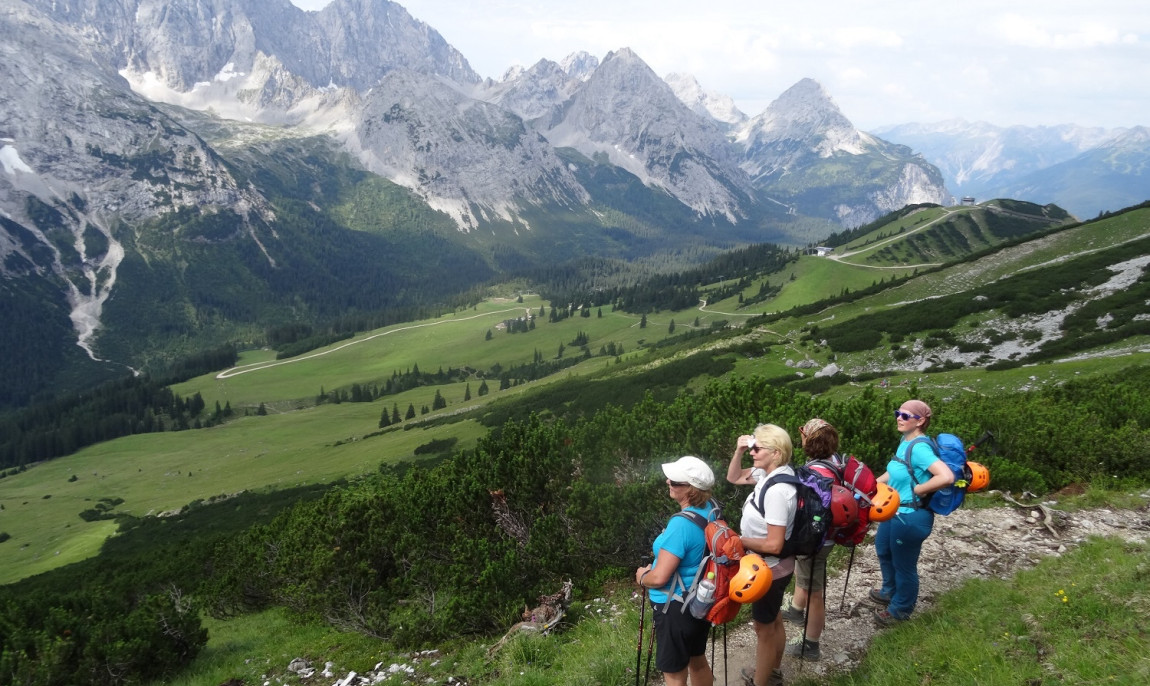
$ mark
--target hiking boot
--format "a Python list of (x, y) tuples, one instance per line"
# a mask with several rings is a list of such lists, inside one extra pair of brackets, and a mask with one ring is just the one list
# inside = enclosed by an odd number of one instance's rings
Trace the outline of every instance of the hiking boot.
[(880, 627), (891, 627), (906, 620), (895, 616), (885, 609), (878, 609), (874, 612), (873, 616), (875, 623)]
[(818, 641), (804, 640), (800, 637), (797, 641), (792, 642), (788, 644), (785, 650), (785, 654), (794, 657), (817, 662), (820, 658), (820, 645)]
[[(740, 672), (743, 686), (754, 686), (754, 667), (744, 667)], [(784, 679), (781, 669), (773, 669), (770, 677), (768, 681), (768, 686), (784, 686)]]
[(885, 607), (885, 606), (889, 605), (891, 598), (883, 595), (879, 589), (870, 589), (868, 592), (868, 599), (873, 602), (881, 605)]
[(780, 612), (784, 620), (800, 624), (804, 623), (805, 619), (804, 615), (805, 613), (804, 609), (794, 607), (793, 604), (788, 604), (788, 606)]

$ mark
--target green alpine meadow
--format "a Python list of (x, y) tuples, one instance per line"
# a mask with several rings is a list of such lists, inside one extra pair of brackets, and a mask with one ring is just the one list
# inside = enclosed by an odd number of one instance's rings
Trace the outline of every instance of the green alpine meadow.
[[(996, 439), (978, 459), (990, 469), (993, 490), (1042, 496), (1085, 487), (1113, 501), (1150, 483), (1149, 322), (1150, 209), (1142, 205), (1080, 224), (1054, 207), (1002, 200), (971, 207), (917, 206), (820, 243), (821, 250), (769, 245), (741, 247), (682, 269), (587, 288), (586, 271), (494, 282), (424, 316), (324, 339), (283, 333), (189, 357), (182, 375), (129, 377), (4, 413), (0, 449), (0, 673), (3, 683), (254, 683), (253, 656), (281, 680), (296, 653), (352, 671), (429, 649), (441, 651), (419, 667), (432, 680), (463, 674), (472, 683), (630, 683), (635, 621), (627, 579), (670, 513), (658, 464), (687, 453), (721, 466), (738, 435), (767, 420), (793, 431), (814, 415), (836, 425), (848, 450), (880, 473), (893, 443), (889, 415), (907, 397), (925, 398), (936, 410), (935, 430), (955, 433), (970, 442), (990, 430)], [(515, 638), (495, 654), (487, 650), (531, 605), (570, 580), (575, 596), (559, 635)], [(1115, 585), (1144, 565), (1145, 547), (1110, 542), (1082, 550), (1088, 556), (1111, 545)], [(1039, 571), (995, 592), (1027, 597), (1029, 585), (1049, 586)], [(1114, 637), (1108, 651), (1132, 660), (1139, 644)], [(949, 683), (961, 683), (947, 665), (919, 666)], [(1025, 627), (990, 623), (977, 631), (1023, 634)], [(1076, 622), (1112, 621), (1074, 604)], [(964, 604), (972, 626), (991, 610)], [(1043, 646), (1067, 640), (1047, 623)], [(1106, 593), (1108, 575), (1077, 592)], [(739, 498), (725, 482), (715, 492), (722, 502)], [(851, 683), (880, 668), (865, 661)], [(968, 507), (992, 506), (991, 495), (978, 495)]]

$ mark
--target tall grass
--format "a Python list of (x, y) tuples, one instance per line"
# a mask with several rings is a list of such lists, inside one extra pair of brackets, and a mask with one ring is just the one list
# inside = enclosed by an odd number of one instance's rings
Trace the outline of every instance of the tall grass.
[[(833, 686), (917, 684), (936, 686), (1047, 686), (1055, 684), (1150, 684), (1150, 548), (1145, 544), (1113, 538), (1095, 538), (1060, 557), (1051, 557), (1009, 579), (973, 579), (939, 598), (934, 608), (876, 636), (860, 666), (852, 672), (817, 679), (796, 675), (795, 685), (829, 684)], [(285, 668), (294, 657), (303, 657), (320, 669), (331, 660), (336, 678), (355, 670), (362, 675), (379, 663), (410, 666), (413, 673), (394, 676), (382, 683), (444, 683), (452, 675), (474, 685), (509, 686), (623, 686), (634, 683), (637, 655), (641, 672), (645, 670), (647, 631), (642, 653), (637, 653), (639, 612), (630, 588), (621, 588), (600, 597), (574, 601), (558, 632), (546, 636), (531, 632), (517, 632), (496, 648), (498, 637), (443, 646), (435, 653), (416, 655), (397, 653), (381, 640), (296, 622), (282, 609), (225, 621), (206, 620), (211, 640), (189, 671), (177, 679), (157, 682), (152, 686), (194, 686), (240, 679), (247, 683), (282, 683), (293, 677)]]
[(942, 597), (935, 608), (881, 635), (872, 644), (859, 670), (828, 681), (837, 686), (860, 684), (906, 684), (1007, 686), (1051, 684), (1144, 684), (1150, 682), (1150, 556), (1146, 544), (1111, 538), (1093, 539), (1068, 555), (1044, 559), (1040, 564), (1007, 580), (971, 580)]

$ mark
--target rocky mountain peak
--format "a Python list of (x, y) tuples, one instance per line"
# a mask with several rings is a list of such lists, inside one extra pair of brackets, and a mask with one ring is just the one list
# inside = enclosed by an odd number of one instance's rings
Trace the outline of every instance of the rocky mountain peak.
[(804, 78), (784, 92), (766, 108), (764, 112), (750, 120), (737, 137), (749, 144), (775, 142), (785, 140), (804, 141), (817, 150), (820, 157), (828, 157), (837, 151), (862, 154), (870, 137), (858, 131), (842, 112), (822, 85), (810, 78)]
[(662, 187), (701, 214), (719, 214), (733, 221), (743, 215), (742, 204), (750, 202), (750, 187), (737, 165), (737, 161), (721, 127), (712, 119), (696, 114), (680, 101), (667, 83), (658, 77), (640, 57), (627, 47), (607, 54), (594, 72), (550, 123), (541, 127), (552, 145), (576, 148), (588, 156), (603, 155), (644, 182)]
[(527, 121), (548, 115), (569, 99), (582, 82), (569, 75), (568, 71), (558, 63), (543, 59), (527, 70), (520, 68), (513, 73), (509, 70), (502, 81), (497, 83), (486, 81), (474, 90), (476, 98), (505, 107)]
[(693, 75), (679, 73), (670, 73), (664, 79), (679, 99), (693, 111), (701, 115), (710, 117), (720, 122), (734, 127), (743, 124), (748, 119), (747, 115), (740, 111), (732, 98), (726, 95), (705, 90)]
[(560, 64), (563, 70), (570, 76), (585, 82), (600, 64), (598, 58), (584, 51), (578, 51), (567, 56)]

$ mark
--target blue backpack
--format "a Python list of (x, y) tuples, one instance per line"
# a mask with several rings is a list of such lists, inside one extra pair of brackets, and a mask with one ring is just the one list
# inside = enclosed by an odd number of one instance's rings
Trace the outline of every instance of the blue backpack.
[(926, 442), (934, 452), (954, 474), (954, 483), (925, 496), (916, 496), (916, 501), (912, 506), (916, 508), (926, 508), (940, 515), (947, 515), (960, 507), (966, 493), (967, 465), (965, 445), (960, 438), (952, 434), (943, 433), (934, 438), (922, 436), (911, 441), (905, 452), (906, 458), (898, 460), (908, 469), (913, 485), (918, 484), (910, 464), (909, 459), (915, 444), (919, 442)]

